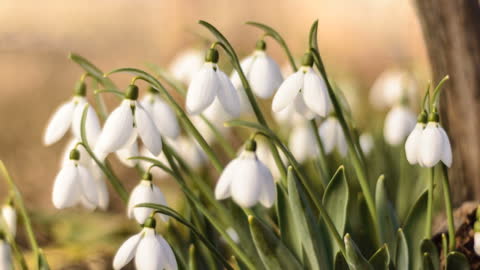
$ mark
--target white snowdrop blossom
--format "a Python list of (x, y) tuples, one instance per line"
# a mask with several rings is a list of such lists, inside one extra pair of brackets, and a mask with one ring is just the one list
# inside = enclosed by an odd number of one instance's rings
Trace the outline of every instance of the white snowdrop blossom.
[(10, 245), (7, 243), (3, 236), (0, 235), (0, 269), (4, 270), (8, 270), (13, 269), (12, 254)]
[[(261, 140), (257, 140), (257, 147), (256, 152), (258, 159), (266, 165), (270, 170), (275, 180), (279, 180), (280, 176), (280, 172), (277, 165), (276, 164), (275, 159), (270, 148), (265, 141)], [(283, 153), (284, 152), (278, 151), (282, 160), (282, 161), (285, 165), (287, 163), (287, 159)]]
[[(102, 171), (90, 156), (82, 146), (75, 148), (80, 154), (80, 158), (77, 162), (89, 171), (94, 180), (96, 193), (97, 193), (98, 201), (97, 207), (103, 210), (107, 210), (109, 203), (109, 194), (104, 173)], [(63, 153), (63, 157), (60, 166), (68, 166), (71, 162), (70, 156), (71, 150), (80, 142), (76, 139), (72, 139), (67, 145)], [(89, 209), (94, 208), (91, 204), (85, 205)], [(85, 204), (89, 203), (85, 200), (81, 202)]]
[(372, 135), (368, 133), (364, 133), (359, 136), (359, 143), (362, 150), (365, 155), (369, 155), (372, 150), (374, 147), (374, 141)]
[(240, 243), (240, 238), (238, 234), (234, 228), (230, 227), (226, 229), (226, 232), (231, 239), (236, 243)]
[(218, 51), (214, 49), (210, 49), (207, 54), (206, 61), (200, 70), (194, 76), (188, 88), (186, 99), (186, 107), (188, 112), (193, 115), (199, 114), (209, 107), (216, 99), (225, 111), (233, 118), (240, 116), (240, 104), (239, 97), (235, 88), (226, 74), (220, 70), (216, 63), (218, 60)]
[(412, 132), (411, 132), (407, 138), (405, 145), (405, 151), (407, 160), (411, 165), (418, 164), (423, 167), (421, 160), (420, 153), (421, 140), (423, 131), (426, 125), (421, 119), (415, 126), (415, 127)]
[(236, 203), (242, 207), (251, 207), (259, 202), (264, 206), (269, 208), (273, 205), (276, 198), (276, 187), (271, 172), (257, 157), (255, 152), (257, 144), (253, 141), (249, 141), (244, 151), (235, 159), (230, 162), (223, 171), (217, 183), (215, 190), (215, 196), (217, 200), (222, 200), (231, 197)]
[(284, 109), (278, 112), (273, 112), (273, 116), (276, 122), (282, 125), (285, 125), (289, 127), (293, 127), (298, 124), (304, 122), (306, 118), (295, 110), (295, 104), (291, 104)]
[(178, 152), (181, 156), (187, 163), (192, 169), (198, 169), (207, 164), (208, 159), (205, 153), (194, 139), (188, 136), (182, 136), (177, 139), (175, 145), (177, 148)]
[[(150, 168), (152, 164), (151, 162), (140, 160), (139, 163), (145, 172), (149, 169), (150, 169), (150, 174), (151, 172), (155, 179), (162, 179), (166, 178), (170, 175), (163, 170), (163, 169), (156, 167), (154, 167)], [(155, 156), (148, 151), (144, 146), (140, 151), (140, 156), (156, 159), (161, 162), (168, 167), (170, 167), (166, 158), (163, 151), (159, 156)]]
[(280, 112), (293, 103), (296, 111), (308, 119), (313, 119), (317, 115), (324, 117), (329, 113), (331, 107), (326, 84), (323, 78), (316, 73), (312, 68), (313, 62), (312, 55), (307, 53), (304, 59), (303, 66), (295, 73), (286, 78), (279, 88), (272, 101), (272, 110), (275, 112)]
[(95, 153), (100, 160), (104, 160), (109, 153), (115, 152), (132, 146), (136, 141), (139, 136), (147, 149), (154, 155), (159, 155), (162, 148), (162, 143), (161, 136), (158, 129), (147, 110), (137, 101), (138, 93), (138, 87), (134, 85), (130, 85), (125, 98), (120, 105), (109, 116), (106, 121), (102, 131), (95, 146)]
[(397, 104), (403, 99), (407, 97), (410, 102), (415, 102), (417, 99), (417, 83), (411, 75), (406, 72), (399, 70), (385, 70), (376, 80), (371, 89), (369, 98), (370, 102), (375, 108), (380, 109), (388, 108)]
[(480, 232), (475, 232), (474, 235), (474, 250), (477, 256), (480, 256)]
[(170, 107), (165, 101), (161, 99), (158, 93), (154, 88), (150, 88), (149, 94), (145, 95), (141, 102), (143, 107), (149, 114), (157, 127), (160, 134), (167, 137), (174, 139), (180, 134), (180, 130), (177, 118), (174, 111)]
[[(207, 143), (211, 144), (215, 142), (216, 138), (215, 134), (208, 124), (204, 121), (201, 116), (197, 115), (193, 115), (195, 116), (191, 116), (191, 120), (194, 125), (205, 140)], [(213, 122), (212, 119), (209, 119), (205, 116), (210, 123), (214, 125), (214, 126), (217, 130), (222, 136), (227, 136), (229, 131), (229, 129), (223, 125), (223, 122), (219, 123), (217, 122)]]
[(319, 134), (326, 154), (330, 154), (335, 148), (339, 154), (343, 157), (347, 156), (348, 149), (346, 140), (345, 135), (341, 126), (338, 120), (335, 116), (330, 116), (320, 125), (319, 130)]
[(80, 152), (75, 149), (71, 151), (69, 162), (64, 164), (62, 168), (55, 178), (52, 195), (52, 199), (54, 206), (58, 209), (62, 209), (74, 206), (80, 204), (86, 208), (92, 210), (99, 204), (98, 200), (97, 185), (92, 175), (87, 168), (86, 168), (79, 162), (80, 156)]
[(130, 159), (130, 157), (140, 156), (139, 155), (139, 148), (138, 143), (136, 140), (131, 144), (127, 145), (124, 147), (116, 151), (115, 154), (118, 160), (124, 165), (131, 168), (135, 167), (138, 163), (139, 161), (134, 159)]
[(181, 53), (177, 56), (174, 59), (171, 63), (169, 67), (170, 72), (176, 79), (181, 81), (186, 84), (189, 84), (196, 73), (202, 66), (204, 62), (204, 54), (200, 50), (194, 49), (190, 49)]
[(12, 204), (9, 203), (3, 206), (1, 211), (2, 213), (2, 217), (5, 223), (10, 234), (15, 238), (17, 226), (17, 214), (15, 209)]
[[(153, 213), (154, 209), (143, 207), (134, 207), (137, 205), (143, 203), (152, 203), (156, 204), (167, 205), (164, 195), (158, 187), (152, 183), (152, 176), (148, 171), (140, 182), (132, 191), (129, 198), (127, 209), (127, 215), (130, 219), (133, 218), (140, 224), (143, 224), (149, 216)], [(165, 222), (168, 221), (168, 216), (157, 214), (155, 215), (162, 218)]]
[[(70, 130), (72, 130), (73, 134), (77, 139), (81, 138), (80, 130), (81, 126), (81, 119), (85, 105), (89, 103), (85, 97), (85, 84), (80, 84), (75, 92), (74, 98), (62, 104), (54, 113), (50, 119), (44, 134), (43, 143), (48, 146), (60, 140)], [(90, 144), (94, 145), (101, 131), (99, 119), (95, 111), (92, 106), (88, 106), (88, 109), (85, 127), (87, 139)]]
[(401, 144), (410, 133), (414, 129), (416, 121), (416, 116), (407, 106), (403, 105), (397, 105), (390, 110), (387, 115), (385, 119), (384, 128), (384, 135), (386, 142), (392, 145), (397, 145)]
[(135, 257), (135, 266), (137, 270), (177, 270), (178, 268), (177, 262), (173, 250), (165, 239), (155, 231), (156, 221), (152, 218), (148, 218), (141, 232), (130, 237), (120, 246), (113, 260), (113, 269), (118, 270), (124, 267)]
[[(240, 65), (255, 95), (263, 99), (270, 98), (279, 87), (283, 81), (283, 77), (279, 65), (269, 56), (265, 53), (266, 45), (264, 41), (260, 40), (257, 44), (257, 48), (252, 54), (241, 61)], [(245, 91), (242, 84), (240, 77), (237, 71), (233, 71), (231, 77), (231, 79), (233, 84), (239, 93)]]
[(438, 114), (434, 113), (436, 116), (432, 121), (432, 117), (430, 117), (429, 121), (421, 134), (420, 145), (420, 156), (421, 162), (419, 162), (422, 166), (427, 167), (433, 167), (441, 161), (448, 167), (450, 167), (452, 163), (452, 151), (449, 139), (447, 134), (443, 128), (438, 121)]
[(314, 158), (318, 153), (318, 148), (317, 143), (314, 132), (310, 127), (307, 121), (304, 120), (293, 127), (292, 131), (289, 138), (288, 145), (290, 150), (298, 162), (303, 162), (310, 158)]

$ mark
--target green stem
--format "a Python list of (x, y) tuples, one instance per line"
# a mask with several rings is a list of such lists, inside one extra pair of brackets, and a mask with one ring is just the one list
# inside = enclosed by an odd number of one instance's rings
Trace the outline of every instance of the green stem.
[(445, 209), (447, 217), (448, 225), (449, 247), (449, 251), (454, 251), (455, 249), (456, 244), (455, 237), (455, 229), (453, 211), (452, 203), (450, 186), (449, 185), (448, 169), (443, 163), (442, 165), (442, 169), (443, 175), (442, 180), (444, 197), (445, 205)]
[(434, 181), (434, 174), (435, 170), (434, 167), (430, 169), (430, 173), (428, 183), (428, 192), (427, 213), (426, 234), (425, 238), (430, 239), (432, 236), (433, 215), (433, 201)]
[(0, 223), (2, 230), (0, 230), (0, 234), (3, 231), (5, 234), (5, 239), (10, 245), (13, 252), (13, 254), (17, 263), (22, 270), (27, 270), (28, 268), (25, 259), (16, 242), (13, 235), (10, 232), (8, 226), (4, 220), (4, 219), (0, 218)]
[(318, 156), (318, 161), (320, 168), (322, 180), (324, 185), (327, 185), (330, 178), (330, 174), (326, 157), (325, 151), (320, 137), (315, 119), (313, 119), (309, 121), (312, 130), (316, 141), (319, 153)]

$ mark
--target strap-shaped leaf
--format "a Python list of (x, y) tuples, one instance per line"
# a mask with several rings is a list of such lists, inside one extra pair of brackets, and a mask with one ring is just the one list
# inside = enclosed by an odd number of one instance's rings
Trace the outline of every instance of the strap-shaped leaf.
[[(285, 244), (299, 259), (303, 263), (305, 258), (303, 257), (302, 244), (302, 240), (301, 236), (300, 231), (297, 224), (299, 223), (298, 218), (298, 213), (294, 213), (292, 207), (289, 205), (293, 204), (289, 200), (287, 192), (281, 185), (277, 185), (277, 201), (276, 206), (279, 224), (280, 231), (280, 235), (282, 239)], [(290, 176), (290, 169), (289, 174)]]
[(97, 67), (89, 61), (83, 57), (79, 55), (74, 53), (70, 53), (69, 55), (69, 59), (70, 59), (82, 67), (88, 74), (92, 76), (103, 85), (107, 88), (112, 89), (118, 89), (111, 79), (107, 77), (104, 77), (104, 73)]
[(373, 268), (370, 264), (361, 253), (354, 241), (351, 238), (349, 234), (346, 234), (344, 238), (345, 243), (346, 247), (346, 252), (347, 256), (346, 260), (351, 270), (373, 270)]
[(344, 234), (346, 224), (349, 199), (349, 189), (347, 180), (346, 180), (344, 167), (343, 165), (338, 168), (336, 172), (330, 181), (325, 191), (323, 198), (323, 203), (335, 226), (339, 234), (342, 235)]
[(188, 251), (189, 256), (188, 267), (189, 270), (197, 270), (198, 268), (196, 258), (196, 249), (194, 244), (191, 244), (189, 248), (189, 253)]
[(433, 268), (435, 270), (439, 270), (440, 268), (440, 259), (438, 250), (435, 244), (429, 239), (424, 239), (421, 244), (421, 252), (425, 257), (425, 253), (428, 253), (428, 255), (432, 262)]
[(422, 270), (433, 270), (435, 269), (433, 263), (432, 259), (429, 253), (428, 252), (424, 252), (422, 258)]
[(388, 247), (385, 243), (381, 248), (374, 253), (369, 260), (369, 262), (375, 270), (388, 270), (389, 268), (390, 259), (390, 255)]
[(397, 245), (395, 257), (395, 261), (396, 269), (399, 270), (408, 270), (409, 268), (409, 256), (408, 245), (403, 231), (400, 227), (397, 232)]
[(302, 265), (277, 236), (267, 227), (253, 216), (249, 216), (249, 221), (251, 233), (257, 250), (266, 269), (271, 270), (277, 270), (281, 269), (290, 270), (303, 269)]
[(337, 253), (334, 260), (334, 270), (349, 270), (349, 268), (348, 264), (345, 259), (345, 258), (341, 252), (337, 252)]
[(395, 254), (396, 246), (396, 232), (399, 226), (395, 211), (391, 203), (388, 199), (387, 192), (385, 186), (385, 179), (382, 174), (377, 181), (375, 195), (375, 201), (376, 205), (377, 217), (379, 221), (380, 227), (379, 226), (382, 241), (388, 245), (389, 251), (393, 254)]
[(465, 256), (465, 255), (459, 252), (453, 251), (448, 254), (446, 262), (446, 270), (468, 270), (470, 269), (470, 265), (468, 260)]
[(427, 219), (427, 193), (425, 190), (416, 202), (406, 219), (404, 229), (405, 237), (407, 241), (409, 249), (409, 256), (412, 269), (417, 269), (421, 266), (422, 262), (422, 253), (420, 252), (420, 248), (421, 242), (424, 236)]

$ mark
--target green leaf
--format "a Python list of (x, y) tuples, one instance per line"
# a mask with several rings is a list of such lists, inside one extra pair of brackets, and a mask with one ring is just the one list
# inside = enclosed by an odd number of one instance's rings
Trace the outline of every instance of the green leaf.
[(41, 270), (50, 270), (50, 268), (46, 258), (42, 249), (39, 249), (38, 260), (38, 269)]
[(310, 48), (312, 48), (316, 50), (318, 50), (318, 42), (317, 38), (318, 26), (318, 20), (315, 20), (310, 29), (309, 38), (309, 42)]
[(417, 269), (421, 267), (422, 261), (422, 254), (420, 250), (421, 241), (424, 237), (426, 224), (427, 220), (427, 193), (425, 190), (416, 202), (406, 219), (404, 229), (405, 237), (407, 241), (409, 249), (409, 256), (412, 269)]
[(196, 249), (194, 244), (191, 244), (189, 248), (189, 256), (188, 269), (191, 270), (197, 270), (198, 268), (196, 258)]
[(383, 244), (385, 245), (375, 252), (369, 260), (369, 262), (375, 270), (388, 270), (389, 268), (390, 259), (390, 255), (387, 244)]
[(380, 227), (379, 227), (382, 238), (382, 242), (387, 243), (389, 250), (392, 254), (395, 254), (396, 246), (396, 231), (398, 228), (398, 223), (394, 209), (390, 201), (388, 200), (384, 177), (382, 174), (377, 181), (376, 187), (375, 198), (377, 217), (379, 221)]
[(428, 252), (424, 252), (426, 253), (423, 253), (422, 262), (422, 270), (433, 270), (435, 269), (433, 264), (432, 259), (429, 253)]
[(446, 262), (446, 270), (468, 270), (470, 269), (470, 265), (468, 260), (465, 256), (465, 255), (459, 252), (453, 251), (448, 254)]
[(305, 261), (302, 255), (302, 240), (300, 232), (297, 224), (299, 223), (298, 218), (298, 214), (295, 214), (291, 206), (292, 202), (288, 200), (288, 195), (282, 185), (277, 185), (277, 201), (276, 205), (279, 223), (280, 235), (286, 246), (290, 248), (295, 254), (301, 262)]
[(323, 203), (335, 226), (340, 235), (344, 235), (345, 228), (346, 224), (349, 199), (349, 189), (347, 180), (346, 180), (344, 167), (343, 165), (338, 168), (336, 172), (330, 181), (325, 191), (323, 198)]
[(409, 268), (409, 254), (408, 245), (404, 234), (402, 229), (400, 227), (397, 232), (397, 245), (395, 257), (395, 261), (396, 269), (399, 270), (408, 270)]
[(349, 267), (342, 253), (340, 252), (338, 252), (335, 257), (334, 266), (334, 270), (349, 270)]
[(346, 260), (351, 270), (373, 270), (373, 268), (370, 264), (361, 253), (357, 246), (351, 238), (349, 234), (346, 234), (344, 238), (345, 243), (346, 247), (346, 252), (347, 256)]
[(111, 89), (118, 89), (111, 79), (107, 78), (109, 77), (104, 77), (104, 73), (97, 67), (83, 57), (74, 53), (70, 53), (69, 55), (69, 59), (70, 59), (82, 67), (86, 72), (92, 76), (103, 85), (108, 88)]
[(420, 249), (422, 254), (428, 253), (428, 255), (432, 262), (433, 269), (435, 270), (439, 270), (440, 268), (440, 259), (438, 250), (435, 244), (429, 239), (424, 239), (421, 244), (421, 248)]
[(250, 228), (253, 239), (258, 252), (265, 267), (269, 270), (274, 270), (283, 269), (288, 270), (303, 269), (302, 265), (298, 261), (297, 259), (282, 242), (272, 231), (253, 216), (249, 216), (248, 221), (249, 219)]

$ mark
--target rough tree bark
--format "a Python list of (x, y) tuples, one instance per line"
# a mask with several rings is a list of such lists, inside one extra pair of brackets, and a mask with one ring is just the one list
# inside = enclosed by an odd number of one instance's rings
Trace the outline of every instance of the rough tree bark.
[(422, 26), (424, 38), (427, 46), (434, 81), (438, 82), (446, 74), (450, 75), (450, 80), (445, 86), (441, 99), (441, 119), (449, 134), (454, 152), (452, 169), (450, 171), (450, 180), (455, 191), (457, 201), (468, 199), (480, 200), (480, 49), (480, 7), (479, 0), (416, 0), (417, 11)]

